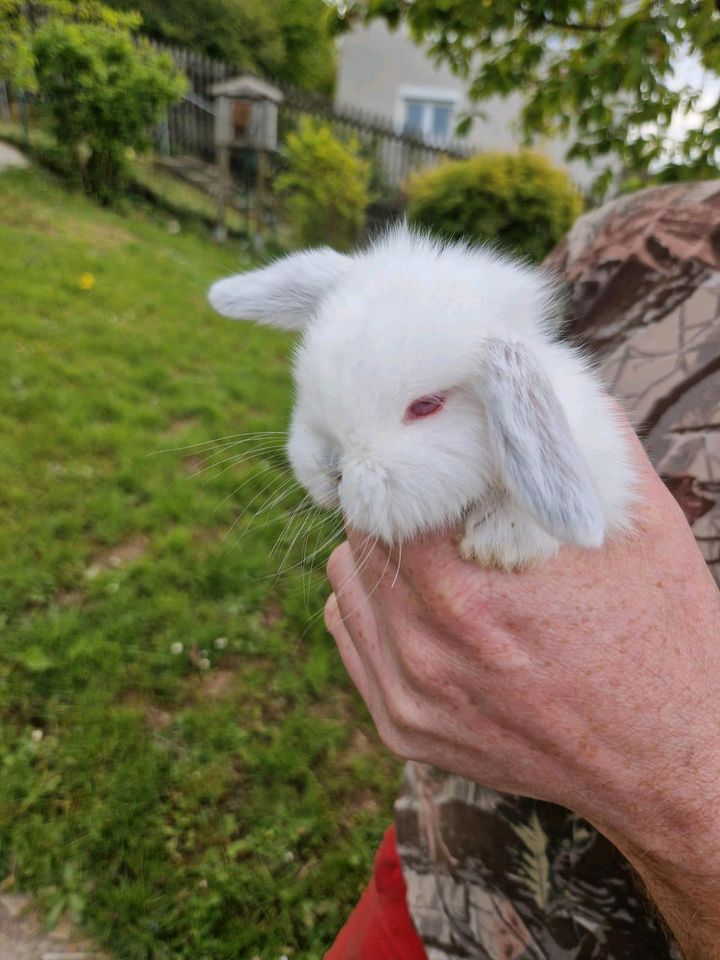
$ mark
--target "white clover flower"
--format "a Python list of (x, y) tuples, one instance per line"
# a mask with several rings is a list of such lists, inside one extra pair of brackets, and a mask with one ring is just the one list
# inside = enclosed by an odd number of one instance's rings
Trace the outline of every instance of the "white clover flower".
[(228, 644), (228, 637), (219, 637), (214, 640), (213, 646), (218, 650), (222, 650), (226, 648)]
[(42, 729), (36, 728), (31, 733), (31, 738), (36, 744), (43, 740), (44, 734)]
[(175, 655), (179, 655), (184, 651), (184, 646), (182, 642), (176, 641), (171, 644), (170, 649), (171, 653)]
[(201, 670), (205, 670), (209, 669), (211, 665), (210, 661), (207, 657), (203, 657), (198, 660), (198, 665)]

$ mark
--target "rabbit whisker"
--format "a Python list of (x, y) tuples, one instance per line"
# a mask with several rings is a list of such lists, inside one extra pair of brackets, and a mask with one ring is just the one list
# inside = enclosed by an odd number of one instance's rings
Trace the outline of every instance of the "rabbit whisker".
[(281, 542), (291, 528), (294, 521), (301, 515), (311, 499), (311, 495), (307, 493), (300, 502), (290, 513), (283, 527), (270, 550), (269, 557), (272, 558), (278, 550)]
[[(342, 535), (343, 529), (343, 525), (341, 521), (334, 528), (330, 536), (309, 555), (305, 560), (312, 560), (316, 556), (320, 554), (335, 540)], [(287, 574), (301, 566), (303, 560), (298, 560), (284, 570), (284, 574)], [(278, 575), (274, 573), (257, 579), (261, 580), (272, 579)], [(322, 530), (322, 524), (318, 524), (318, 528)]]
[(400, 571), (402, 555), (402, 541), (401, 538), (398, 542), (398, 559), (397, 568), (390, 589), (394, 589), (394, 587), (398, 578)]
[[(353, 571), (341, 584), (334, 592), (336, 597), (340, 596), (347, 588), (352, 581), (362, 570), (369, 560), (372, 555), (373, 550), (379, 541), (379, 535), (373, 539), (368, 535), (362, 550), (361, 559), (355, 567)], [(311, 627), (324, 613), (324, 606), (320, 610), (309, 619), (305, 629), (299, 636), (295, 646), (296, 652)], [(381, 579), (385, 571), (382, 572)]]
[[(203, 485), (205, 486), (219, 477), (230, 469), (256, 457), (260, 456), (269, 452), (275, 448), (265, 446), (220, 460), (212, 462), (206, 467), (190, 474), (190, 479), (194, 479), (206, 472), (220, 466), (226, 462), (230, 465), (207, 479)], [(208, 463), (205, 459), (202, 463)]]
[(307, 557), (309, 549), (309, 543), (311, 535), (315, 532), (316, 536), (315, 542), (316, 546), (322, 533), (323, 526), (320, 506), (316, 508), (312, 515), (313, 521), (308, 528), (304, 538), (300, 567), (303, 590), (303, 596), (306, 613), (309, 613), (310, 592), (312, 576), (312, 569), (307, 567)]
[[(312, 499), (312, 495), (308, 493), (303, 499), (298, 507), (290, 515), (286, 524), (283, 528), (275, 542), (273, 547), (270, 552), (271, 557), (274, 555), (280, 543), (300, 510), (307, 502), (307, 501)], [(310, 474), (309, 479), (324, 475), (325, 471), (321, 469), (319, 469)]]
[(374, 586), (360, 604), (357, 605), (353, 610), (341, 617), (342, 621), (344, 622), (360, 609), (367, 600), (369, 600), (379, 587), (387, 571), (390, 561), (391, 555), (391, 551), (388, 551), (388, 556), (384, 567)]
[(279, 445), (266, 439), (262, 440), (257, 447), (247, 447), (246, 444), (250, 441), (241, 441), (237, 443), (226, 444), (215, 446), (211, 453), (207, 450), (197, 452), (201, 454), (209, 453), (203, 460), (201, 460), (199, 466), (212, 460), (217, 457), (227, 453), (233, 448), (244, 446), (244, 450), (235, 450), (234, 455), (240, 456), (257, 452), (259, 450), (267, 451), (282, 450), (285, 445)]
[(218, 438), (178, 447), (172, 448), (164, 448), (150, 452), (147, 456), (154, 456), (166, 453), (175, 452), (180, 452), (197, 448), (223, 444), (229, 446), (238, 438), (248, 438), (248, 441), (239, 440), (236, 442), (249, 442), (250, 439), (273, 436), (285, 436), (287, 431), (262, 431), (257, 432), (233, 435)]
[(305, 528), (309, 524), (312, 528), (312, 512), (303, 519), (298, 530), (291, 541), (286, 551), (282, 562), (277, 572), (278, 579), (282, 574), (289, 558), (294, 545)]
[(379, 540), (378, 535), (373, 539), (371, 535), (367, 535), (361, 551), (360, 557), (353, 567), (351, 572), (341, 583), (335, 591), (336, 597), (341, 595), (348, 587), (354, 578), (359, 577), (369, 562), (373, 551)]
[[(250, 501), (245, 508), (238, 515), (223, 539), (224, 541), (230, 535), (237, 525), (248, 512), (255, 501), (268, 489), (269, 489), (276, 480), (274, 475), (270, 482), (263, 487)], [(235, 547), (239, 543), (242, 538), (242, 534), (234, 545)], [(293, 477), (289, 483), (295, 482)]]

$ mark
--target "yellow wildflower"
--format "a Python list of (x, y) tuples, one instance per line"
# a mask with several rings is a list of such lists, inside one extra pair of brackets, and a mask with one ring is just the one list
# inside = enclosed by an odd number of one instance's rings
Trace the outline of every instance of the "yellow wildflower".
[(79, 279), (79, 285), (82, 290), (88, 291), (92, 289), (95, 285), (96, 281), (95, 277), (90, 273), (86, 272), (81, 275)]

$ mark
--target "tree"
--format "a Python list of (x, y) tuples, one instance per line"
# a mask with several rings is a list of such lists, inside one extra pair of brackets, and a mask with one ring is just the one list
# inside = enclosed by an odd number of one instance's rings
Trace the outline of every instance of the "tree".
[[(537, 137), (559, 134), (572, 138), (567, 159), (615, 155), (629, 172), (642, 173), (671, 159), (701, 170), (716, 166), (720, 144), (720, 94), (703, 99), (702, 78), (684, 83), (677, 72), (681, 62), (695, 61), (698, 73), (720, 74), (720, 15), (713, 0), (505, 0), (349, 0), (339, 11), (340, 27), (349, 27), (354, 21), (384, 17), (392, 27), (405, 21), (414, 39), (428, 45), (432, 56), (469, 80), (471, 99), (477, 104), (490, 97), (518, 92), (524, 97), (519, 121), (526, 143)], [(683, 130), (677, 141), (671, 135), (670, 124), (679, 120)], [(458, 133), (468, 129), (473, 116), (462, 119)]]
[(240, 69), (254, 72), (308, 89), (330, 93), (334, 83), (336, 57), (331, 27), (332, 10), (323, 0), (203, 0), (202, 4), (194, 0), (109, 0), (112, 6), (124, 10), (136, 10), (142, 15), (144, 32), (155, 39), (179, 45), (234, 64)]
[(34, 67), (30, 41), (30, 25), (23, 15), (23, 6), (20, 0), (0, 0), (0, 79), (8, 80), (19, 88), (31, 90), (34, 88)]
[(81, 173), (86, 190), (105, 202), (113, 201), (123, 183), (126, 151), (130, 148), (141, 149), (147, 145), (151, 126), (159, 121), (165, 108), (183, 93), (186, 81), (169, 56), (154, 52), (146, 42), (136, 43), (126, 20), (113, 13), (106, 18), (100, 8), (97, 17), (80, 21), (57, 14), (46, 17), (32, 34), (31, 41), (37, 84), (53, 123), (55, 137)]
[(283, 36), (285, 51), (283, 62), (275, 72), (275, 76), (284, 82), (329, 95), (333, 93), (336, 71), (336, 53), (334, 36), (331, 31), (332, 10), (325, 0), (276, 0), (276, 7)]
[(140, 18), (135, 13), (119, 13), (102, 4), (99, 0), (45, 0), (41, 3), (34, 3), (27, 0), (0, 0), (0, 80), (10, 81), (16, 89), (34, 92), (37, 88), (33, 47), (33, 36), (36, 25), (51, 19), (70, 22), (99, 24), (110, 30), (133, 30), (139, 26)]
[[(37, 64), (34, 46), (34, 37), (37, 26), (49, 21), (100, 25), (109, 31), (133, 31), (139, 26), (140, 18), (136, 13), (121, 13), (106, 6), (99, 0), (43, 0), (37, 3), (30, 0), (0, 0), (0, 81), (9, 82), (16, 92), (24, 95), (38, 92)], [(27, 125), (27, 113), (24, 112), (24, 124)]]

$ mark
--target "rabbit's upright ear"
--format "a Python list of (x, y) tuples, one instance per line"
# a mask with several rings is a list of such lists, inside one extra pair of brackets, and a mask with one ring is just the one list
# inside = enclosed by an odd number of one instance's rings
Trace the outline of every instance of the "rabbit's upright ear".
[(254, 320), (260, 323), (292, 330), (302, 329), (315, 311), (323, 298), (335, 287), (345, 274), (350, 264), (350, 258), (337, 253), (329, 248), (319, 248), (290, 255), (264, 268), (218, 281), (211, 288), (208, 295), (209, 302), (217, 312), (229, 318)]
[(485, 404), (491, 444), (500, 466), (501, 478), (513, 498), (528, 510), (541, 527), (558, 540), (586, 547), (599, 547), (604, 540), (605, 523), (600, 500), (586, 461), (573, 436), (563, 409), (549, 379), (521, 344), (490, 339), (483, 352), (481, 393)]

